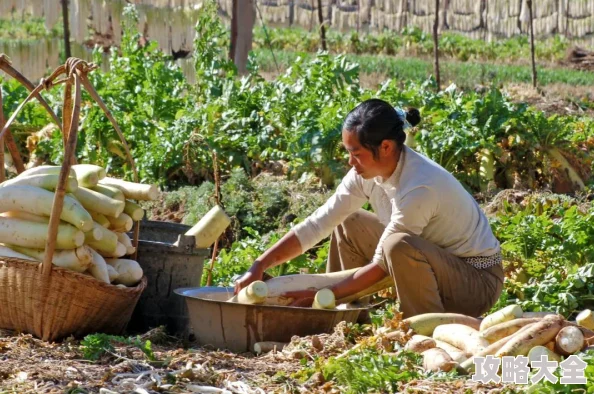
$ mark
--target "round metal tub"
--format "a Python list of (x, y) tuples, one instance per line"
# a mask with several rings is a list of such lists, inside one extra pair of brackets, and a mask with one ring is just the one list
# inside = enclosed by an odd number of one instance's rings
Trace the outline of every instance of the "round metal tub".
[(336, 325), (341, 321), (356, 322), (359, 313), (367, 308), (355, 308), (340, 310), (321, 310), (308, 308), (260, 305), (250, 305), (226, 302), (233, 294), (233, 288), (211, 287), (175, 289), (175, 293), (185, 298), (189, 313), (191, 326), (197, 341), (201, 345), (210, 345), (219, 349), (226, 349), (236, 352), (243, 352), (252, 351), (254, 343), (264, 341), (289, 342), (294, 335), (302, 336), (325, 333), (331, 333)]

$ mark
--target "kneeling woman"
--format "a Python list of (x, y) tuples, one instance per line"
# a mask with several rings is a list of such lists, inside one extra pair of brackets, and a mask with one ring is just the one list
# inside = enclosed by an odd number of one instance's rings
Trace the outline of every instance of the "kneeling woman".
[[(236, 291), (261, 278), (266, 269), (283, 263), (303, 253), (332, 233), (331, 246), (327, 266), (327, 272), (363, 267), (354, 274), (331, 288), (337, 299), (356, 293), (390, 275), (394, 283), (404, 317), (431, 312), (454, 312), (474, 316), (482, 315), (493, 306), (502, 291), (503, 275), (499, 242), (493, 234), (487, 219), (474, 199), (452, 175), (439, 165), (404, 145), (406, 128), (419, 124), (420, 114), (415, 108), (406, 112), (378, 99), (370, 99), (360, 104), (349, 113), (343, 125), (342, 141), (349, 154), (350, 170), (327, 202), (294, 228), (255, 261), (249, 270), (236, 283)], [(295, 305), (310, 306), (316, 291), (305, 290), (286, 294), (296, 299)], [(366, 202), (370, 203), (374, 213), (361, 209)]]

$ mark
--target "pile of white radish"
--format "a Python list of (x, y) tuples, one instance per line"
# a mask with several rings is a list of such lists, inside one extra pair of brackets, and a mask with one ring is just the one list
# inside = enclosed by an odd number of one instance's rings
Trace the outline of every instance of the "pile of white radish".
[[(592, 312), (588, 310), (582, 311), (575, 322), (567, 321), (562, 315), (546, 312), (523, 312), (519, 305), (509, 305), (481, 320), (460, 314), (448, 313), (430, 313), (415, 316), (404, 320), (414, 334), (405, 345), (405, 349), (422, 354), (425, 369), (433, 371), (448, 371), (454, 368), (463, 373), (472, 373), (475, 367), (474, 357), (483, 357), (490, 355), (496, 357), (527, 355), (530, 363), (540, 360), (542, 354), (550, 360), (558, 361), (587, 347), (594, 338)], [(387, 333), (388, 338), (395, 333)]]
[[(156, 200), (159, 191), (155, 185), (140, 184), (107, 177), (105, 169), (99, 166), (87, 164), (73, 165), (68, 180), (52, 263), (57, 266), (90, 275), (103, 282), (121, 286), (135, 286), (144, 274), (138, 262), (123, 257), (136, 253), (128, 233), (133, 227), (133, 222), (143, 219), (144, 210), (132, 200)], [(0, 256), (13, 257), (40, 262), (44, 260), (49, 221), (61, 166), (40, 166), (28, 169), (14, 178), (0, 183)]]

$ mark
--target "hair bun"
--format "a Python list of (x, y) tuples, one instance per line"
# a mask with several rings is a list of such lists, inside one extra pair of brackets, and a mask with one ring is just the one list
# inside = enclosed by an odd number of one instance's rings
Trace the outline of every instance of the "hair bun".
[(413, 127), (420, 123), (421, 119), (420, 113), (418, 109), (412, 107), (408, 109), (406, 113), (406, 119)]

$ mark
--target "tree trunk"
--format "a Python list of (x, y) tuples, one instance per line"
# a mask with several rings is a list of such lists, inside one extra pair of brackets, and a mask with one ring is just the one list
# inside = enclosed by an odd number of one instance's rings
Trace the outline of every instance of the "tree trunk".
[(69, 25), (68, 4), (68, 0), (61, 0), (63, 17), (64, 42), (65, 46), (65, 53), (67, 59), (71, 57), (70, 34)]
[(229, 59), (234, 60), (237, 37), (238, 12), (237, 11), (238, 4), (238, 0), (232, 0), (232, 5), (231, 26), (230, 44), (229, 53)]
[(439, 27), (439, 16), (440, 2), (439, 0), (435, 0), (435, 19), (433, 27), (434, 54), (434, 70), (437, 86), (437, 90), (440, 91), (441, 87), (439, 62), (438, 33)]
[(256, 14), (255, 5), (255, 0), (233, 0), (233, 12), (231, 28), (232, 32), (232, 39), (230, 55), (234, 62), (240, 75), (247, 74), (247, 67), (248, 55), (252, 48), (253, 28), (255, 21)]
[(322, 0), (318, 0), (318, 17), (320, 26), (320, 30), (322, 45), (322, 50), (327, 51), (326, 37), (325, 32), (322, 4)]
[(534, 40), (533, 17), (533, 13), (532, 0), (527, 0), (528, 9), (529, 13), (530, 33), (531, 55), (532, 69), (532, 84), (536, 89), (537, 83), (537, 75), (535, 59), (535, 49)]

